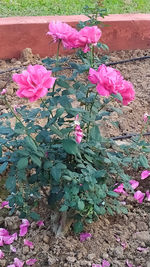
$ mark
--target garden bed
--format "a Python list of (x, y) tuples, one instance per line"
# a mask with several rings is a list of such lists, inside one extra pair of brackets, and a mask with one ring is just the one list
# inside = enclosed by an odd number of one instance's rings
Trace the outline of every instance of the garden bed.
[[(83, 21), (87, 20), (87, 17), (82, 15), (74, 15), (70, 16), (62, 16), (20, 17), (0, 18), (0, 34), (1, 38), (0, 47), (0, 59), (9, 59), (14, 57), (19, 58), (21, 51), (27, 47), (31, 47), (34, 53), (39, 53), (41, 57), (49, 56), (53, 56), (56, 52), (56, 45), (52, 43), (52, 39), (48, 36), (46, 34), (48, 30), (48, 23), (55, 20), (59, 20), (67, 23), (74, 27), (76, 26), (79, 21)], [(107, 26), (102, 28), (102, 32), (103, 32), (101, 40), (104, 43), (106, 43), (111, 51), (123, 50), (136, 49), (150, 49), (150, 14), (114, 14), (99, 19)], [(60, 53), (68, 55), (68, 50), (63, 50), (61, 47)]]
[[(42, 228), (38, 228), (35, 222), (32, 222), (26, 237), (34, 243), (34, 249), (22, 246), (23, 238), (20, 237), (15, 246), (17, 250), (16, 256), (22, 260), (26, 260), (29, 258), (36, 258), (37, 262), (34, 266), (41, 267), (53, 266), (54, 267), (65, 266), (69, 267), (92, 266), (92, 264), (100, 264), (104, 259), (110, 262), (113, 267), (131, 266), (126, 263), (127, 259), (134, 267), (150, 267), (150, 206), (149, 202), (145, 200), (142, 204), (138, 204), (132, 195), (120, 197), (120, 201), (124, 201), (129, 210), (128, 215), (118, 215), (114, 217), (108, 216), (101, 216), (98, 221), (86, 227), (86, 232), (91, 233), (92, 237), (88, 240), (81, 242), (78, 237), (69, 232), (66, 237), (56, 239), (51, 231), (50, 218), (49, 216), (50, 212), (46, 202), (41, 203), (39, 209), (41, 216), (45, 224)], [(119, 123), (117, 128), (108, 121), (104, 120), (100, 128), (103, 135), (108, 137), (112, 137), (132, 133), (139, 133), (143, 126), (143, 115), (145, 112), (150, 113), (149, 81), (150, 79), (150, 58), (145, 60), (130, 62), (122, 64), (118, 64), (116, 68), (120, 70), (125, 79), (129, 80), (133, 83), (136, 93), (136, 99), (129, 105), (123, 107), (123, 114), (119, 115), (114, 112), (112, 115), (114, 125), (117, 120)], [(1, 73), (0, 89), (7, 87), (8, 91), (8, 100), (12, 106), (23, 104), (25, 101), (16, 97), (15, 93), (17, 88), (11, 79), (11, 74), (16, 72), (15, 68), (23, 67), (24, 68), (30, 63), (34, 64), (42, 62), (39, 57), (32, 55), (31, 50), (26, 50), (23, 54), (21, 59), (1, 60), (0, 65), (0, 70), (6, 70), (9, 68), (14, 68), (13, 72), (7, 72)], [(150, 56), (150, 50), (136, 50), (134, 51), (126, 51), (114, 52), (110, 54), (110, 62), (114, 62), (135, 57)], [(6, 208), (0, 211), (0, 227), (6, 227), (12, 232), (19, 229), (20, 220), (16, 217), (7, 217)], [(13, 262), (14, 253), (10, 252), (6, 258), (0, 261), (0, 266), (4, 267)], [(144, 191), (150, 187), (150, 182), (148, 180), (140, 182), (139, 190)], [(140, 181), (140, 174), (142, 169), (132, 174), (132, 170), (127, 171), (133, 175), (135, 179)], [(3, 112), (5, 108), (2, 101), (0, 104), (0, 112)], [(35, 102), (36, 107), (39, 102)], [(150, 141), (150, 136), (146, 138)]]

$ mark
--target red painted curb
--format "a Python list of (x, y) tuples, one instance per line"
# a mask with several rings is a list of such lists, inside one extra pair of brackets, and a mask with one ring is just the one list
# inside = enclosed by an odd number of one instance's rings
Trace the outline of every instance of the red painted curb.
[[(23, 49), (28, 47), (32, 48), (33, 54), (40, 54), (41, 57), (49, 56), (53, 56), (56, 52), (56, 45), (52, 41), (51, 37), (46, 35), (48, 30), (48, 26), (49, 22), (55, 20), (59, 20), (67, 23), (75, 27), (79, 20), (86, 21), (88, 17), (81, 15), (76, 15), (74, 16), (55, 16), (33, 17), (22, 17), (4, 18), (0, 18), (0, 59), (7, 59), (15, 57), (19, 57), (20, 53)], [(101, 42), (106, 43), (109, 47), (111, 51), (118, 50), (141, 49), (146, 49), (150, 48), (150, 14), (126, 14), (120, 15), (110, 15), (100, 20), (108, 26), (102, 28), (102, 35)], [(67, 54), (71, 52), (68, 50), (61, 49), (61, 54)]]

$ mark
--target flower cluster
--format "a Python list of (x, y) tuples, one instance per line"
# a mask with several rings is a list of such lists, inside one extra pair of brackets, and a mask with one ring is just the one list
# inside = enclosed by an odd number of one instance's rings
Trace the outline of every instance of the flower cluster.
[(100, 95), (108, 97), (109, 96), (112, 94), (117, 94), (119, 93), (122, 97), (122, 99), (123, 105), (127, 105), (132, 101), (133, 101), (135, 96), (135, 92), (132, 84), (128, 81), (124, 80), (123, 76), (121, 74), (118, 70), (111, 68), (113, 67), (108, 67), (103, 64), (104, 65), (99, 66), (99, 67), (97, 71), (92, 68), (90, 68), (88, 78), (91, 83), (97, 85), (96, 87), (97, 91)]
[(47, 34), (52, 36), (54, 42), (61, 41), (62, 41), (63, 46), (68, 49), (77, 48), (82, 48), (84, 52), (85, 53), (89, 51), (90, 50), (90, 46), (91, 44), (95, 46), (99, 40), (102, 34), (100, 29), (96, 26), (89, 27), (87, 26), (85, 27), (79, 31), (78, 31), (67, 24), (59, 21), (54, 21), (49, 24), (49, 30)]

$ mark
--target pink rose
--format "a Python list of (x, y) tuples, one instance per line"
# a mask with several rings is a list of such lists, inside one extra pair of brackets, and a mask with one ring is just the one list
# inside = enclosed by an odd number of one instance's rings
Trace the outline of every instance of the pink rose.
[(97, 85), (96, 87), (97, 91), (100, 95), (108, 97), (108, 96), (112, 94), (116, 94), (120, 93), (122, 97), (122, 101), (123, 105), (125, 105), (129, 104), (133, 99), (134, 101), (135, 93), (132, 83), (129, 82), (123, 79), (123, 77), (118, 70), (108, 67), (103, 64), (104, 65), (99, 66), (98, 70), (96, 72), (94, 69), (90, 68), (88, 78), (90, 82)]
[(103, 64), (104, 65), (99, 66), (98, 70), (96, 71), (91, 68), (90, 67), (88, 79), (92, 82), (90, 83), (97, 84), (97, 86), (96, 88), (99, 94), (107, 97), (112, 94), (117, 94), (121, 86), (123, 81), (123, 77), (121, 76), (120, 72), (115, 69), (108, 67)]
[(49, 32), (47, 34), (52, 36), (52, 37), (55, 43), (56, 42), (59, 40), (61, 40), (65, 48), (70, 49), (77, 47), (78, 33), (79, 32), (67, 24), (60, 21), (54, 21), (49, 24)]
[(47, 94), (48, 90), (48, 88), (52, 88), (55, 82), (56, 78), (51, 77), (51, 71), (47, 71), (45, 67), (41, 65), (33, 65), (35, 66), (29, 65), (27, 69), (20, 74), (14, 74), (13, 76), (13, 80), (19, 85), (19, 89), (16, 93), (18, 97), (24, 98), (28, 98), (30, 102), (36, 101), (38, 99), (45, 96)]
[(79, 31), (78, 42), (78, 47), (84, 48), (83, 49), (84, 53), (88, 52), (90, 49), (89, 45), (91, 44), (96, 45), (102, 34), (101, 30), (96, 26), (89, 27), (87, 26), (85, 27)]

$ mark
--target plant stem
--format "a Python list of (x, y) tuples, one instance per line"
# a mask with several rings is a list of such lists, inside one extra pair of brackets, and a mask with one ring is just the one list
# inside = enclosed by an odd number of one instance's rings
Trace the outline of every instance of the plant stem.
[(91, 67), (94, 67), (94, 47), (95, 46), (91, 45), (90, 50), (90, 61)]
[[(90, 110), (90, 115), (91, 117), (92, 109), (92, 108), (95, 102), (96, 98), (98, 94), (97, 92), (95, 95), (95, 97), (91, 105)], [(89, 137), (89, 131), (91, 122), (88, 122), (87, 129), (87, 141)]]
[(58, 66), (59, 56), (59, 52), (61, 41), (61, 39), (59, 39), (58, 42), (57, 50), (56, 59), (56, 66)]

